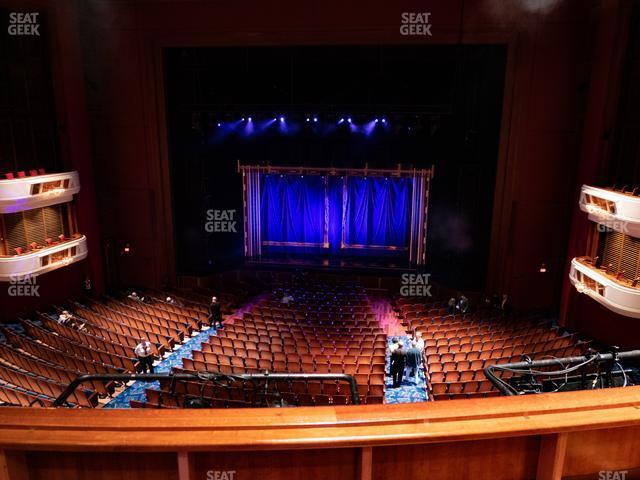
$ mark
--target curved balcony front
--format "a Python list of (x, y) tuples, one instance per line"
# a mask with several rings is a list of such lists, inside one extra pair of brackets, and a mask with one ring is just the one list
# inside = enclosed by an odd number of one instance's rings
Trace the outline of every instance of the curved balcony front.
[(621, 232), (640, 239), (640, 197), (629, 192), (624, 192), (598, 187), (583, 185), (581, 190), (580, 201), (579, 200), (580, 209), (588, 214), (589, 219), (609, 229)]
[(49, 174), (25, 177), (8, 180), (0, 180), (0, 214), (11, 213), (54, 205), (56, 204), (70, 202), (80, 189), (79, 175), (75, 170), (71, 172)]
[(624, 279), (619, 279), (615, 276), (608, 273), (604, 269), (598, 268), (591, 264), (584, 258), (574, 258), (571, 263), (570, 280), (578, 292), (586, 294), (607, 308), (621, 315), (640, 319), (640, 287)]
[(52, 246), (38, 249), (20, 255), (4, 256), (0, 256), (0, 281), (9, 282), (18, 282), (25, 277), (30, 276), (36, 276), (71, 264), (79, 261), (87, 257), (88, 251), (86, 237), (82, 235), (69, 240), (64, 241)]

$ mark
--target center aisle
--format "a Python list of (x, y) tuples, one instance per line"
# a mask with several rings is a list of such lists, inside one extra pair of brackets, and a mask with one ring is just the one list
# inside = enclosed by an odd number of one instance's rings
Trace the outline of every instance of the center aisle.
[[(385, 378), (385, 404), (409, 403), (424, 402), (428, 401), (428, 397), (424, 364), (419, 368), (419, 375), (418, 382), (414, 383), (413, 378), (409, 378), (406, 374), (403, 376), (402, 385), (398, 388), (392, 388), (392, 377), (388, 374), (390, 371), (389, 361), (390, 363), (390, 355), (387, 349), (386, 369), (387, 375)], [(388, 347), (391, 345), (393, 338), (397, 338), (402, 342), (405, 349), (410, 348), (410, 338), (407, 336), (387, 336)]]

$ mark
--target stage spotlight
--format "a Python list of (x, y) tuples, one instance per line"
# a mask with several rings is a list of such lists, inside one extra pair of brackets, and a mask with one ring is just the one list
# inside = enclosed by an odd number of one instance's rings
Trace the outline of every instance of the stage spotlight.
[(374, 120), (375, 123), (378, 123), (379, 121), (378, 117), (377, 119), (376, 117)]
[(248, 122), (251, 122), (252, 121), (252, 117), (248, 117)]
[(542, 273), (546, 273), (547, 271), (547, 267), (545, 263), (541, 263), (541, 265), (539, 267), (539, 272)]
[(306, 122), (309, 123), (310, 121), (310, 117), (306, 117)]
[(382, 123), (386, 124), (387, 122), (386, 118), (382, 118)]
[(345, 119), (344, 118), (340, 118), (340, 121), (339, 119), (338, 124), (342, 124), (343, 123)]
[(280, 118), (280, 122), (284, 122), (285, 120), (284, 116), (281, 116)]
[(352, 122), (352, 120), (350, 116), (348, 119), (347, 117), (347, 122), (351, 124)]
[(221, 123), (219, 121), (217, 124), (217, 127), (221, 127)]
[(317, 123), (318, 122), (318, 118), (316, 117), (314, 117), (313, 120), (314, 123)]

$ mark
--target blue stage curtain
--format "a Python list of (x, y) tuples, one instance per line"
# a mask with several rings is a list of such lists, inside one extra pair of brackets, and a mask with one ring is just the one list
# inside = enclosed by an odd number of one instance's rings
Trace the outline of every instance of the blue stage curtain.
[(263, 176), (261, 200), (262, 240), (274, 242), (316, 244), (322, 245), (324, 241), (325, 194), (324, 178), (318, 175), (310, 175), (306, 176), (269, 174)]
[(358, 177), (349, 177), (347, 185), (345, 237), (347, 245), (406, 247), (408, 242), (408, 221), (410, 209), (411, 187), (411, 178)]

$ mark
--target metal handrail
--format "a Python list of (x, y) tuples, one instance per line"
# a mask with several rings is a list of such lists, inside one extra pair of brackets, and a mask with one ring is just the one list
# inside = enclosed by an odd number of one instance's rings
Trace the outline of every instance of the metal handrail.
[(334, 380), (348, 382), (350, 390), (352, 403), (356, 405), (360, 404), (360, 400), (356, 382), (353, 376), (345, 374), (321, 374), (287, 373), (241, 374), (229, 374), (205, 372), (197, 372), (193, 373), (168, 373), (146, 374), (97, 374), (81, 375), (74, 379), (52, 404), (55, 408), (63, 405), (71, 394), (83, 383), (93, 381), (116, 381), (125, 382), (133, 380), (139, 381), (180, 380), (187, 380), (214, 381), (223, 380), (242, 381), (275, 380)]
[[(485, 367), (483, 371), (486, 377), (499, 391), (508, 396), (517, 395), (505, 385), (507, 384), (493, 373), (497, 370), (520, 370), (518, 369), (530, 370), (537, 367), (543, 367), (558, 366), (558, 363), (565, 364), (574, 364), (579, 365), (587, 362), (591, 363), (614, 362), (621, 360), (640, 359), (640, 350), (632, 350), (632, 351), (613, 353), (596, 353), (592, 355), (588, 355), (560, 358), (526, 361), (503, 364), (495, 364)], [(524, 371), (523, 374), (528, 374)]]

